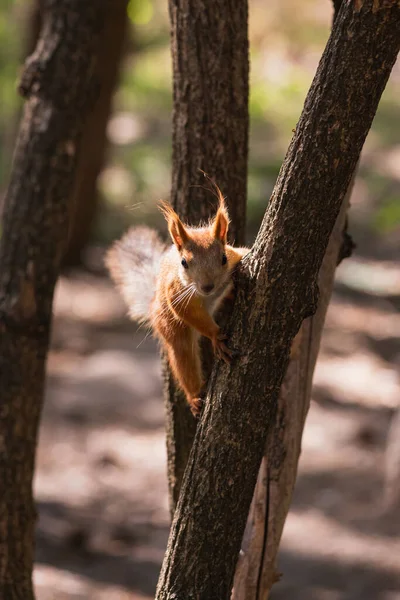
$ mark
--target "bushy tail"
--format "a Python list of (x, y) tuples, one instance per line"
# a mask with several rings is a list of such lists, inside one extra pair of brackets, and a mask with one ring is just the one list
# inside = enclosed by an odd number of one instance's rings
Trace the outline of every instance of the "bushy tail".
[(111, 276), (122, 295), (129, 309), (129, 314), (132, 319), (141, 322), (149, 321), (150, 306), (155, 294), (161, 258), (166, 248), (160, 239), (156, 231), (145, 227), (131, 227), (124, 236), (111, 247), (107, 253), (105, 262)]

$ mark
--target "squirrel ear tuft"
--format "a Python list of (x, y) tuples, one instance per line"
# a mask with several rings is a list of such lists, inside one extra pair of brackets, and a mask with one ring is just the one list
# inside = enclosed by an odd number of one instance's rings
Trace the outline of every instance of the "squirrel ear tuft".
[(219, 240), (223, 243), (226, 243), (229, 226), (229, 217), (222, 194), (220, 196), (220, 204), (215, 218), (212, 226), (213, 228), (213, 234), (215, 238)]
[(229, 227), (229, 215), (225, 203), (225, 199), (219, 187), (213, 179), (206, 172), (201, 169), (199, 169), (207, 179), (210, 185), (209, 189), (216, 196), (219, 201), (219, 206), (215, 217), (211, 225), (212, 231), (215, 238), (225, 244), (227, 241), (227, 235)]
[(177, 247), (180, 250), (188, 239), (188, 234), (185, 228), (178, 215), (172, 207), (168, 202), (163, 201), (160, 206), (160, 209), (164, 216), (168, 224), (168, 228), (171, 238), (173, 242)]

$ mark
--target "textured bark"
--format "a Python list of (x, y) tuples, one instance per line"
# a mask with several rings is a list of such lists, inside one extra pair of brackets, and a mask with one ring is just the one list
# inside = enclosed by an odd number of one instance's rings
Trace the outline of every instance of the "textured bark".
[[(72, 221), (69, 230), (68, 240), (63, 261), (63, 266), (71, 266), (81, 263), (81, 253), (88, 240), (99, 203), (99, 197), (97, 185), (97, 179), (104, 165), (108, 146), (106, 130), (112, 107), (113, 96), (118, 80), (120, 64), (123, 58), (129, 27), (129, 21), (127, 13), (127, 6), (128, 0), (115, 0), (107, 3), (107, 12), (101, 37), (98, 42), (96, 49), (97, 56), (96, 77), (99, 88), (99, 94), (96, 102), (86, 120), (80, 145), (79, 155), (71, 201), (74, 208)], [(43, 0), (35, 0), (29, 10), (27, 45), (26, 57), (33, 52), (38, 40), (42, 22)]]
[[(174, 113), (173, 118), (173, 167), (171, 200), (178, 214), (194, 225), (214, 214), (217, 201), (210, 192), (210, 184), (199, 169), (204, 171), (217, 182), (226, 197), (231, 219), (230, 239), (238, 244), (244, 244), (246, 205), (248, 130), (248, 70), (247, 2), (235, 2), (231, 0), (206, 0), (200, 3), (183, 0), (169, 0), (172, 35)], [(196, 424), (181, 393), (177, 391), (174, 382), (166, 368), (168, 473), (171, 513), (177, 501), (184, 471), (194, 436)], [(209, 348), (205, 343), (204, 353), (206, 370), (210, 369)]]
[(338, 17), (339, 11), (343, 3), (343, 0), (332, 0), (334, 9), (333, 17), (333, 21), (334, 23), (337, 17)]
[(74, 211), (66, 252), (63, 261), (64, 265), (74, 265), (81, 263), (81, 253), (88, 240), (99, 203), (99, 197), (97, 185), (97, 179), (103, 167), (108, 147), (106, 131), (112, 105), (113, 96), (118, 80), (120, 63), (123, 57), (128, 30), (129, 22), (127, 14), (127, 6), (128, 0), (116, 0), (107, 3), (107, 12), (104, 26), (97, 50), (97, 62), (96, 75), (99, 85), (100, 93), (95, 105), (86, 120), (80, 147), (74, 190), (72, 200)]
[(279, 578), (276, 562), (280, 541), (295, 485), (303, 431), (311, 397), (312, 380), (319, 349), (324, 322), (333, 287), (334, 275), (343, 243), (343, 232), (352, 186), (351, 184), (331, 235), (318, 278), (319, 295), (318, 308), (314, 316), (304, 321), (294, 345), (287, 371), (283, 380), (278, 400), (277, 417), (272, 425), (258, 477), (235, 574), (232, 600), (263, 600), (268, 598), (272, 586)]
[(379, 3), (373, 0), (355, 3), (347, 2), (340, 11), (316, 74), (252, 252), (245, 259), (238, 275), (237, 295), (229, 329), (232, 347), (240, 353), (230, 366), (219, 363), (215, 365), (204, 413), (196, 433), (173, 522), (156, 596), (157, 600), (226, 599), (230, 597), (234, 572), (257, 477), (269, 431), (276, 417), (279, 392), (288, 361), (291, 344), (304, 319), (314, 314), (317, 304), (317, 278), (330, 237), (366, 137), (400, 46), (400, 7), (396, 1)]
[[(286, 373), (283, 380), (278, 400), (277, 417), (272, 426), (259, 473), (234, 578), (232, 600), (266, 600), (274, 583), (280, 579), (276, 564), (280, 541), (295, 486), (305, 420), (310, 404), (312, 383), (325, 317), (332, 291), (336, 267), (339, 262), (351, 255), (354, 245), (347, 231), (347, 213), (354, 182), (356, 169), (331, 236), (318, 277), (319, 297), (317, 313), (312, 317), (304, 321), (295, 342)], [(337, 0), (334, 4), (334, 19), (336, 19), (342, 0)]]
[(94, 99), (95, 46), (104, 16), (104, 2), (84, 3), (79, 0), (45, 0), (44, 23), (36, 50), (26, 63), (19, 89), (27, 99), (19, 131), (10, 182), (5, 203), (0, 250), (0, 384), (1, 394), (0, 417), (0, 598), (31, 600), (34, 596), (31, 580), (35, 510), (32, 498), (32, 482), (37, 432), (43, 394), (45, 361), (48, 346), (53, 292), (67, 235), (71, 212), (68, 201), (72, 188), (78, 146), (85, 112)]

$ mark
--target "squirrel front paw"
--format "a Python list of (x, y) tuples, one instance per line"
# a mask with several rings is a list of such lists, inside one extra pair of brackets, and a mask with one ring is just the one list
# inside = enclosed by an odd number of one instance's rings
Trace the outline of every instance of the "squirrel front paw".
[(216, 356), (221, 359), (226, 363), (229, 364), (232, 359), (233, 353), (224, 342), (228, 339), (226, 335), (222, 333), (218, 333), (212, 341), (213, 349)]
[(189, 403), (190, 405), (190, 409), (194, 417), (198, 419), (200, 417), (204, 403), (204, 401), (202, 398), (198, 397), (199, 398), (194, 398), (190, 399)]

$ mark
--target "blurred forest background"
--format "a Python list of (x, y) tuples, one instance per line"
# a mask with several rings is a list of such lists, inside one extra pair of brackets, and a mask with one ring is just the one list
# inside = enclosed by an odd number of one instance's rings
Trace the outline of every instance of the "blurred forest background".
[[(104, 249), (131, 224), (144, 223), (163, 228), (156, 202), (169, 196), (171, 161), (171, 123), (172, 91), (168, 9), (166, 0), (130, 0), (120, 77), (106, 131), (108, 144), (107, 157), (98, 179), (98, 202), (80, 265), (64, 270), (56, 292), (52, 346), (48, 363), (48, 387), (37, 460), (36, 492), (39, 508), (35, 581), (39, 599), (118, 598), (152, 598), (169, 531), (160, 366), (155, 343), (126, 318), (126, 309), (110, 284), (102, 265)], [(314, 382), (313, 400), (305, 433), (297, 488), (281, 546), (280, 565), (283, 577), (273, 590), (272, 599), (359, 600), (394, 600), (400, 598), (400, 507), (388, 501), (396, 452), (387, 451), (400, 401), (400, 268), (400, 67), (396, 64), (364, 149), (351, 202), (348, 228), (357, 246), (352, 258), (340, 264)], [(250, 111), (251, 120), (248, 195), (248, 242), (253, 241), (330, 30), (333, 10), (329, 0), (302, 0), (301, 6), (294, 0), (250, 0), (251, 82)], [(19, 71), (36, 35), (35, 6), (23, 0), (2, 0), (0, 7), (0, 209), (8, 178), (21, 103), (16, 91)]]

